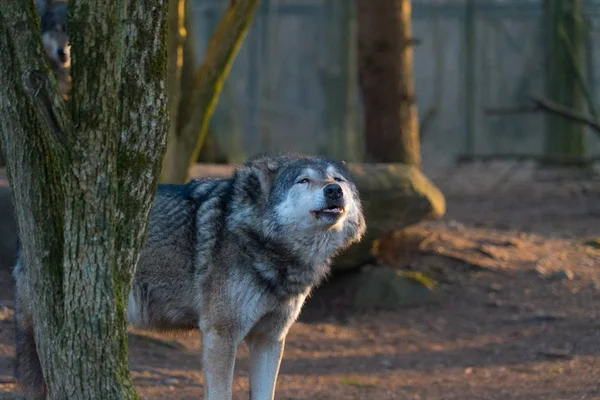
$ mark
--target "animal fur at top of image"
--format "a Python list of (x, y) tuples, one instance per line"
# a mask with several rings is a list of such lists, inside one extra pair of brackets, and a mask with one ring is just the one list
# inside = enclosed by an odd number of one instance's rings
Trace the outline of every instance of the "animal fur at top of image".
[(71, 77), (69, 71), (71, 62), (69, 38), (67, 32), (66, 20), (67, 18), (67, 0), (35, 0), (36, 8), (40, 18), (42, 42), (46, 53), (50, 60), (53, 71), (57, 74), (59, 88), (63, 96), (68, 96), (71, 89)]
[[(342, 163), (322, 158), (278, 154), (257, 157), (240, 166), (230, 179), (200, 179), (181, 185), (159, 185), (150, 217), (146, 240), (134, 277), (128, 301), (127, 316), (130, 323), (140, 328), (166, 330), (199, 328), (202, 333), (202, 362), (207, 400), (230, 400), (237, 346), (245, 340), (249, 350), (251, 400), (272, 400), (286, 336), (310, 292), (328, 274), (331, 258), (361, 237), (366, 229), (358, 191), (347, 168)], [(24, 266), (19, 259), (14, 271), (16, 284), (17, 382), (32, 399), (44, 398), (45, 388), (34, 340), (31, 295), (28, 291)]]

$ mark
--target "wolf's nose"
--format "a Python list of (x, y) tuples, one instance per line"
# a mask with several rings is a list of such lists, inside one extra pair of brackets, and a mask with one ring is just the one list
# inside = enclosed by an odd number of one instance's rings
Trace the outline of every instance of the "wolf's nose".
[(337, 184), (329, 184), (324, 187), (325, 198), (332, 200), (336, 200), (340, 199), (343, 195), (343, 191), (341, 187)]
[(57, 54), (59, 58), (61, 61), (65, 61), (67, 57), (66, 58), (66, 54), (63, 48), (59, 48), (58, 50), (57, 48)]

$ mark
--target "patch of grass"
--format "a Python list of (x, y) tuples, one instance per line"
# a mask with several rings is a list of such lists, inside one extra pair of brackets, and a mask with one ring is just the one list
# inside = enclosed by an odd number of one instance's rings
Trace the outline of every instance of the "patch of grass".
[(598, 249), (600, 249), (600, 237), (596, 238), (594, 238), (584, 242), (584, 245), (592, 247)]
[(399, 274), (409, 280), (411, 280), (424, 286), (429, 289), (433, 289), (436, 285), (437, 287), (437, 282), (425, 274), (421, 272), (403, 271)]
[(564, 373), (564, 369), (562, 366), (558, 365), (554, 365), (550, 368), (550, 372), (556, 374), (562, 374)]
[(364, 382), (357, 378), (347, 377), (345, 377), (340, 380), (340, 383), (348, 386), (363, 387), (371, 387), (375, 386), (372, 383)]

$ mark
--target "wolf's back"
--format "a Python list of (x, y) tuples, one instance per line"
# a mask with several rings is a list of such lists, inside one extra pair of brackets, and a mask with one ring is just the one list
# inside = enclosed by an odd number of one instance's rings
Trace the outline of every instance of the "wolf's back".
[(230, 181), (219, 179), (203, 179), (201, 180), (193, 180), (184, 185), (164, 184), (158, 185), (157, 194), (151, 212), (148, 229), (147, 244), (149, 246), (163, 242), (171, 242), (178, 239), (184, 239), (196, 242), (199, 229), (207, 230), (215, 227), (206, 224), (218, 222), (211, 218), (205, 218), (216, 213), (222, 215), (223, 196), (223, 189)]

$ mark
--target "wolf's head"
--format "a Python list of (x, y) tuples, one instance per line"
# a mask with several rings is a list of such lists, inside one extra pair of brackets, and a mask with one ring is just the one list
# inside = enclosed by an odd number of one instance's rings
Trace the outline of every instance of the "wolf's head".
[(70, 46), (66, 28), (67, 0), (36, 0), (36, 2), (41, 19), (41, 26), (42, 40), (46, 53), (52, 62), (54, 70), (64, 70), (69, 68), (71, 60), (70, 55)]
[(240, 171), (247, 179), (256, 181), (253, 186), (259, 188), (254, 201), (261, 206), (262, 214), (261, 220), (263, 231), (266, 235), (305, 247), (318, 247), (327, 257), (361, 238), (366, 227), (358, 191), (349, 171), (342, 163), (324, 158), (288, 155), (262, 155), (247, 162)]

